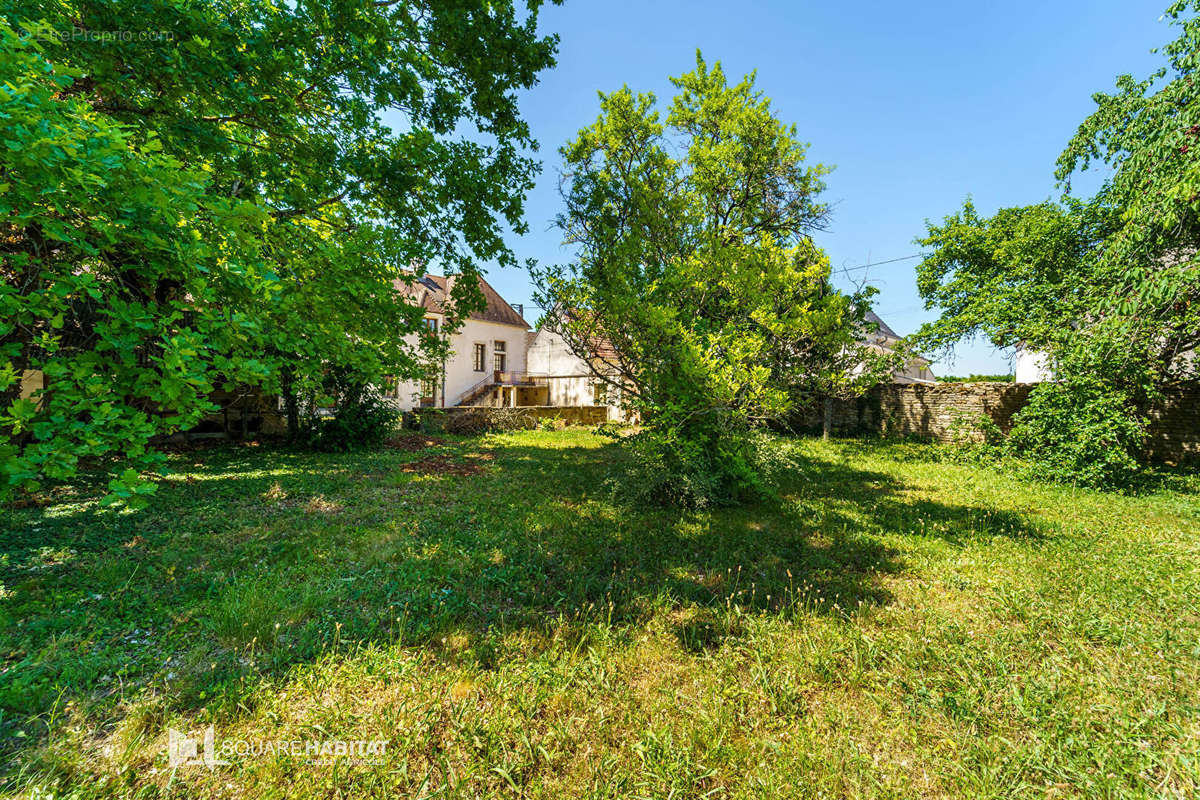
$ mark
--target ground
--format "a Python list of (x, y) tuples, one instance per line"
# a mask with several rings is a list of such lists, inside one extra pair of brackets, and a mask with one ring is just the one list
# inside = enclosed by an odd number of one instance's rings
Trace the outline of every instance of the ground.
[[(1183, 475), (1131, 497), (1022, 483), (995, 471), (943, 462), (932, 447), (881, 442), (780, 442), (796, 464), (779, 497), (750, 507), (684, 513), (623, 507), (605, 487), (621, 460), (612, 440), (575, 428), (462, 439), (421, 438), (378, 452), (347, 455), (298, 454), (246, 447), (177, 455), (153, 505), (139, 512), (101, 508), (85, 490), (58, 495), (53, 504), (4, 512), (0, 569), (0, 757), (7, 765), (2, 790), (39, 796), (546, 797), (1191, 797), (1200, 787), (1200, 501), (1195, 479)], [(211, 723), (218, 742), (389, 740), (382, 754), (351, 760), (235, 753), (227, 765), (167, 768), (167, 729), (199, 732)]]

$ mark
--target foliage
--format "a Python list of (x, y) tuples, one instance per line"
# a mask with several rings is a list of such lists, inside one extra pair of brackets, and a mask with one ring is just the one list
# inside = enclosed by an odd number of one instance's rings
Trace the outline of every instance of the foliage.
[(797, 140), (795, 126), (781, 123), (750, 75), (730, 86), (719, 64), (710, 67), (697, 53), (696, 70), (671, 80), (677, 91), (664, 120), (656, 109), (656, 97), (624, 89), (600, 95), (601, 117), (559, 150), (565, 162), (563, 197), (566, 207), (557, 222), (576, 254), (570, 265), (534, 269), (541, 305), (552, 310), (550, 322), (599, 379), (620, 386), (624, 404), (639, 415), (646, 427), (631, 443), (651, 484), (632, 487), (662, 499), (697, 504), (734, 501), (747, 495), (757, 483), (740, 438), (764, 419), (781, 416), (803, 393), (868, 383), (859, 370), (868, 357), (857, 336), (868, 306), (868, 293), (845, 295), (829, 286), (829, 261), (809, 237), (827, 221), (828, 207), (818, 199), (828, 167), (806, 164), (806, 147)]
[(1007, 451), (1026, 459), (1025, 474), (1034, 478), (1087, 486), (1111, 488), (1128, 486), (1142, 470), (1141, 458), (1145, 437), (1145, 421), (1137, 416), (1129, 399), (1099, 380), (1068, 380), (1041, 384), (1033, 392), (1028, 403), (1014, 417), (1014, 427), (1006, 444)]
[(620, 464), (607, 483), (615, 496), (623, 502), (635, 505), (665, 505), (692, 509), (736, 505), (774, 494), (778, 486), (796, 466), (787, 448), (781, 446), (778, 438), (760, 429), (747, 430), (742, 436), (724, 438), (712, 443), (685, 439), (670, 431), (645, 428), (624, 438), (602, 430), (599, 434), (621, 439), (628, 451), (627, 463)]
[(340, 452), (379, 446), (398, 429), (401, 415), (397, 407), (384, 397), (369, 383), (366, 375), (353, 369), (334, 367), (327, 372), (320, 394), (333, 400), (333, 414), (327, 418), (316, 415), (316, 397), (311, 398), (307, 406), (310, 411), (305, 432), (307, 443), (316, 450)]
[(956, 411), (953, 419), (946, 429), (950, 441), (955, 444), (960, 445), (981, 444), (993, 446), (1004, 440), (1003, 432), (994, 420), (988, 414), (977, 414), (973, 415), (962, 411)]
[(1097, 108), (1082, 124), (1058, 161), (1056, 175), (1069, 189), (1072, 176), (1099, 161), (1108, 174), (1096, 198), (1102, 203), (1121, 210), (1117, 227), (1096, 254), (1097, 291), (1091, 301), (1091, 324), (1104, 330), (1096, 334), (1115, 360), (1155, 387), (1195, 372), (1195, 365), (1177, 357), (1200, 345), (1200, 85), (1200, 16), (1200, 0), (1176, 0), (1165, 13), (1180, 35), (1161, 50), (1169, 63), (1140, 81), (1127, 74), (1117, 78), (1115, 94), (1096, 93)]
[(686, 508), (702, 508), (713, 505), (733, 505), (755, 497), (763, 487), (752, 468), (745, 440), (748, 431), (725, 433), (718, 431), (703, 439), (691, 430), (685, 435), (676, 427), (665, 427), (660, 424), (645, 427), (624, 440), (630, 456), (628, 463), (620, 464), (608, 483), (620, 500), (636, 505), (653, 504), (670, 505)]
[[(1200, 716), (1200, 564), (1200, 475), (1136, 497), (1021, 481), (1007, 473), (929, 461), (924, 447), (888, 442), (793, 440), (775, 445), (791, 465), (778, 500), (695, 512), (618, 505), (596, 488), (624, 448), (574, 427), (435, 442), (427, 449), (326, 454), (248, 446), (174, 455), (158, 503), (130, 514), (98, 507), (85, 489), (4, 516), (0, 617), (0, 782), (6, 795), (55, 798), (416, 796), (629, 797), (908, 797), (1003, 797), (1026, 785), (1042, 796), (1047, 774), (1079, 795), (1118, 798), (1200, 794), (1194, 747)], [(337, 769), (285, 754), (236, 757), (216, 770), (166, 767), (166, 729), (201, 732), (212, 723), (218, 742), (391, 738), (382, 761), (341, 759)], [(466, 476), (422, 471), (431, 460), (466, 466), (485, 452), (487, 469)]]
[(1098, 245), (1113, 227), (1113, 213), (1106, 206), (1067, 200), (1065, 206), (1047, 202), (1029, 207), (1000, 209), (992, 217), (981, 217), (970, 199), (959, 212), (945, 217), (941, 224), (926, 222), (927, 233), (917, 241), (927, 254), (917, 267), (917, 287), (927, 305), (941, 310), (938, 320), (923, 325), (914, 338), (930, 350), (947, 350), (961, 340), (981, 335), (998, 348), (1013, 347), (1021, 343), (1039, 351), (1051, 350), (1062, 339), (1063, 330), (1088, 313), (1087, 297), (1092, 288), (1089, 260)]
[(610, 420), (597, 424), (593, 430), (597, 436), (605, 437), (611, 439), (618, 439), (622, 437), (624, 431), (629, 427), (627, 424), (617, 420)]
[(489, 432), (529, 429), (554, 429), (557, 421), (552, 419), (537, 420), (519, 407), (498, 407), (480, 406), (453, 410), (449, 412), (438, 409), (425, 409), (419, 412), (423, 429), (442, 431), (453, 434), (464, 435), (476, 435)]
[[(1051, 203), (1001, 210), (990, 218), (980, 218), (971, 203), (939, 225), (930, 224), (921, 244), (932, 251), (918, 268), (919, 289), (929, 305), (943, 309), (941, 319), (922, 328), (918, 339), (929, 346), (949, 347), (962, 338), (981, 334), (1001, 348), (1021, 344), (1043, 355), (1062, 386), (1038, 388), (1027, 412), (1018, 417), (1012, 445), (1035, 462), (1037, 475), (1091, 485), (1108, 485), (1131, 478), (1143, 460), (1144, 416), (1170, 385), (1197, 377), (1196, 347), (1200, 345), (1200, 101), (1195, 83), (1200, 62), (1200, 0), (1173, 3), (1167, 14), (1181, 35), (1163, 49), (1169, 64), (1143, 80), (1119, 76), (1115, 93), (1094, 95), (1098, 108), (1082, 124), (1058, 161), (1056, 175), (1067, 190), (1062, 206)], [(1073, 175), (1101, 162), (1109, 173), (1095, 198), (1083, 203), (1068, 196)]]
[[(472, 274), (480, 262), (515, 263), (501, 236), (505, 226), (522, 230), (521, 205), (536, 165), (525, 152), (535, 144), (517, 112), (515, 94), (551, 63), (556, 40), (536, 35), (538, 0), (519, 10), (512, 2), (411, 3), (130, 0), (112, 3), (11, 1), (0, 21), (0, 153), (0, 471), (0, 492), (69, 478), (84, 460), (111, 464), (118, 480), (159, 464), (150, 445), (154, 436), (193, 425), (209, 410), (212, 390), (242, 383), (295, 398), (318, 388), (328, 362), (351, 367), (379, 382), (385, 375), (414, 378), (432, 353), (407, 343), (405, 334), (419, 330), (422, 311), (405, 297), (408, 266), (438, 263), (450, 272)], [(460, 310), (479, 303), (474, 281), (458, 281)]]

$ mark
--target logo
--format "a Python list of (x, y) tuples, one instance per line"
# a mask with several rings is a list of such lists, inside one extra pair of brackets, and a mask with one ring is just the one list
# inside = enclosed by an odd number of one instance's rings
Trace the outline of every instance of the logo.
[(183, 766), (207, 766), (210, 770), (220, 765), (228, 764), (228, 762), (217, 758), (217, 752), (214, 725), (209, 725), (204, 732), (202, 740), (198, 740), (170, 727), (168, 731), (168, 758), (169, 766), (174, 769)]
[(384, 759), (390, 740), (257, 740), (224, 739), (218, 747), (213, 724), (204, 729), (202, 738), (191, 736), (173, 728), (168, 728), (168, 762), (170, 768), (201, 766), (209, 769), (230, 764), (229, 756), (237, 759), (271, 757), (283, 755), (306, 759), (309, 764), (331, 765), (335, 762), (362, 764), (379, 764)]

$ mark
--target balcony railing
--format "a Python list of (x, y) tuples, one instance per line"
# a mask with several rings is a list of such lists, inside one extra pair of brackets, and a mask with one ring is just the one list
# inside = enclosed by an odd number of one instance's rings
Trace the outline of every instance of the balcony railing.
[(549, 385), (549, 375), (519, 371), (495, 370), (487, 375), (477, 383), (460, 394), (453, 405), (471, 405), (495, 386), (528, 386)]
[(493, 384), (498, 385), (512, 386), (531, 385), (547, 385), (548, 379), (548, 375), (537, 373), (532, 373), (525, 371), (502, 371), (498, 370), (493, 373)]

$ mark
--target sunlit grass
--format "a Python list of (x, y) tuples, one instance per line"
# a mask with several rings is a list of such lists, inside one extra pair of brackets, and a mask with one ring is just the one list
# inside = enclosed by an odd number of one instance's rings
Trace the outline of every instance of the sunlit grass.
[[(83, 497), (55, 506), (7, 513), (0, 571), (0, 730), (10, 792), (79, 796), (937, 797), (1194, 796), (1200, 779), (1200, 499), (1186, 477), (1154, 493), (1125, 496), (1022, 483), (994, 471), (938, 462), (923, 446), (807, 440), (779, 445), (795, 449), (795, 468), (779, 499), (744, 508), (685, 513), (621, 507), (604, 485), (621, 460), (612, 442), (581, 430), (444, 441), (432, 453), (483, 471), (462, 475), (405, 469), (431, 453), (390, 450), (341, 457), (236, 448), (176, 457), (176, 472), (147, 511), (118, 514)], [(210, 724), (221, 739), (388, 739), (387, 755), (374, 764), (317, 765), (289, 756), (240, 758), (216, 769), (166, 767), (166, 729), (196, 730)]]

